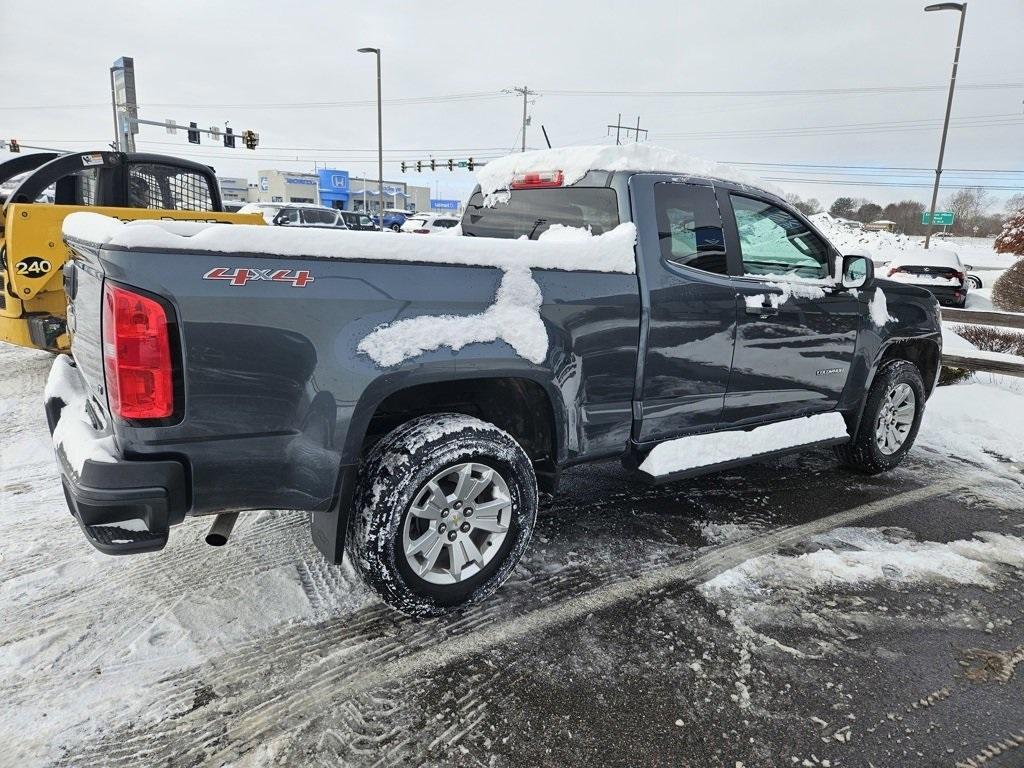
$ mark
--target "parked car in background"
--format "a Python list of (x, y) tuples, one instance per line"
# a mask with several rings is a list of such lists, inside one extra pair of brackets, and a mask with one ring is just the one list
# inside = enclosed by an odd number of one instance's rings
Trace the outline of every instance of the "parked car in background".
[(252, 202), (244, 205), (237, 211), (240, 213), (260, 213), (268, 224), (272, 224), (274, 218), (277, 214), (286, 204), (284, 203), (274, 203)]
[(348, 228), (338, 209), (305, 204), (301, 205), (290, 204), (282, 208), (272, 220), (273, 224), (279, 226), (309, 227), (320, 228)]
[[(400, 231), (407, 218), (415, 214), (412, 212), (402, 209), (385, 209), (383, 212), (383, 221), (385, 229), (390, 229), (396, 232)], [(379, 227), (380, 221), (380, 215), (376, 215), (371, 218)]]
[(401, 228), (401, 232), (411, 232), (419, 234), (428, 234), (452, 229), (460, 223), (460, 219), (449, 215), (448, 214), (417, 214), (407, 219)]
[(242, 201), (223, 201), (223, 207), (226, 212), (238, 212), (244, 207), (249, 204)]
[(348, 229), (360, 231), (374, 231), (378, 229), (378, 225), (373, 222), (369, 216), (363, 213), (352, 211), (338, 211)]
[(965, 306), (968, 290), (967, 269), (960, 260), (956, 252), (948, 249), (933, 249), (910, 249), (890, 261), (886, 269), (886, 276), (889, 280), (921, 286), (931, 292), (942, 305), (961, 307)]

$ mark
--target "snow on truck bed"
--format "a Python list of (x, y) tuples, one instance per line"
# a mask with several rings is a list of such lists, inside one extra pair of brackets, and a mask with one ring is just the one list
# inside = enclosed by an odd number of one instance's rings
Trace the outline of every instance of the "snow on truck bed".
[(572, 271), (635, 273), (634, 244), (637, 231), (632, 223), (624, 223), (601, 235), (593, 236), (586, 229), (567, 237), (564, 228), (553, 227), (536, 240), (455, 237), (439, 238), (388, 233), (253, 225), (201, 224), (190, 222), (122, 221), (91, 212), (75, 212), (65, 219), (62, 230), (66, 238), (113, 247), (149, 250), (185, 250), (291, 258), (320, 258), (369, 261), (395, 261), (509, 268), (518, 267)]

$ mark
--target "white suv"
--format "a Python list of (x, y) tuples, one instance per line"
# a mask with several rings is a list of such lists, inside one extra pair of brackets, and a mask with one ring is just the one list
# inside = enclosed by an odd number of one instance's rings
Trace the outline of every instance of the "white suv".
[(450, 230), (460, 224), (460, 219), (449, 215), (426, 213), (421, 213), (410, 216), (401, 227), (401, 232), (411, 232), (421, 234), (430, 234)]

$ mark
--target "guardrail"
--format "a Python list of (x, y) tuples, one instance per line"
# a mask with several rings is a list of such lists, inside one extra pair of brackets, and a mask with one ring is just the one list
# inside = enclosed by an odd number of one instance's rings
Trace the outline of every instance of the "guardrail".
[[(959, 349), (952, 351), (943, 350), (942, 365), (970, 370), (1024, 377), (1024, 357), (1009, 354), (965, 349)], [(1017, 313), (989, 310), (975, 310), (943, 308), (941, 319), (967, 325), (973, 325), (1003, 327), (1024, 330), (1024, 313)]]
[(990, 310), (977, 310), (946, 308), (941, 308), (942, 319), (970, 325), (983, 325), (1024, 329), (1024, 313), (1018, 313)]

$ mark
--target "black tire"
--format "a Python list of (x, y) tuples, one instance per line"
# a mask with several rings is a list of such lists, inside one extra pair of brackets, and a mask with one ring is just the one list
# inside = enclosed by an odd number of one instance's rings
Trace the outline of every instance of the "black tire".
[[(834, 447), (835, 455), (845, 467), (867, 474), (878, 474), (892, 469), (898, 465), (913, 445), (923, 416), (926, 396), (924, 384), (919, 370), (913, 363), (903, 360), (896, 360), (885, 364), (877, 373), (869, 391), (857, 434), (851, 442)], [(898, 450), (890, 454), (882, 452), (876, 442), (876, 423), (885, 399), (891, 390), (903, 383), (910, 385), (916, 399), (913, 423), (905, 440)]]
[(967, 280), (971, 290), (977, 290), (983, 288), (983, 281), (978, 277), (974, 275), (968, 275)]
[[(531, 461), (520, 445), (507, 433), (491, 423), (457, 413), (443, 413), (413, 419), (393, 430), (375, 445), (363, 463), (356, 489), (346, 549), (367, 584), (390, 606), (408, 615), (425, 616), (440, 614), (489, 597), (508, 577), (526, 550), (536, 519), (538, 500), (536, 478)], [(508, 532), (494, 556), (478, 572), (455, 584), (434, 584), (414, 573), (402, 548), (403, 527), (410, 508), (426, 484), (442, 470), (469, 461), (479, 463), (497, 471), (507, 485), (512, 506)]]
[(390, 229), (395, 232), (400, 232), (401, 230), (401, 226), (397, 224), (390, 225)]

